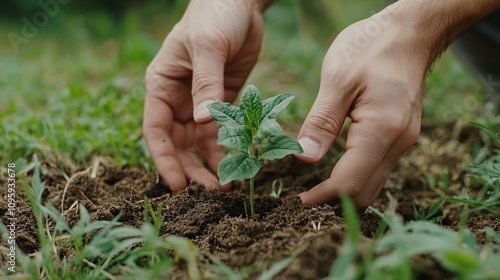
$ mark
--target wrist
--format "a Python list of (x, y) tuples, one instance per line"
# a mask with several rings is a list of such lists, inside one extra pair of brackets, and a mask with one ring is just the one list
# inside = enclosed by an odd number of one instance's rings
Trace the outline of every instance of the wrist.
[(500, 1), (496, 0), (478, 0), (474, 1), (464, 0), (442, 0), (438, 1), (428, 0), (400, 0), (386, 9), (392, 9), (395, 20), (401, 27), (403, 32), (409, 40), (427, 56), (429, 66), (450, 43), (456, 37), (486, 16), (496, 10), (500, 8)]

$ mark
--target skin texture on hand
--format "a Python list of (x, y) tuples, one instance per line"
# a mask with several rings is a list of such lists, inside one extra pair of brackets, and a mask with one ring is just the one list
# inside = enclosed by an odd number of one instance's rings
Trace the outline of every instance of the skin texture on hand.
[(401, 0), (373, 16), (352, 25), (341, 32), (332, 44), (324, 59), (318, 96), (301, 129), (298, 138), (304, 150), (304, 154), (295, 156), (303, 161), (313, 163), (323, 158), (339, 134), (346, 117), (350, 117), (352, 121), (348, 131), (346, 151), (332, 171), (329, 178), (306, 192), (300, 194), (303, 204), (307, 205), (331, 202), (337, 200), (342, 191), (351, 196), (359, 208), (367, 207), (374, 201), (394, 166), (404, 153), (415, 143), (420, 131), (423, 89), (426, 72), (434, 60), (455, 36), (500, 6), (498, 0), (480, 0), (479, 3), (462, 0), (429, 1), (423, 0)]
[(149, 151), (160, 175), (171, 190), (176, 191), (185, 188), (188, 180), (193, 180), (211, 189), (226, 190), (228, 186), (221, 187), (215, 175), (204, 166), (200, 156), (206, 160), (212, 170), (216, 170), (219, 162), (225, 155), (224, 149), (216, 144), (218, 126), (212, 120), (206, 105), (216, 101), (232, 102), (243, 85), (256, 62), (261, 45), (263, 30), (263, 22), (260, 2), (241, 0), (220, 0), (214, 1), (192, 0), (183, 17), (167, 36), (159, 52), (149, 66), (145, 76), (147, 92), (144, 111), (143, 131)]

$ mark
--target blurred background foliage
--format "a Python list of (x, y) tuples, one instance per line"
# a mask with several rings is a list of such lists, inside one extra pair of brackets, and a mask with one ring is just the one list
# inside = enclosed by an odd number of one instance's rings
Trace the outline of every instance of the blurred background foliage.
[[(4, 37), (0, 42), (0, 122), (3, 127), (3, 134), (0, 138), (0, 151), (9, 158), (26, 157), (33, 151), (47, 151), (51, 153), (68, 153), (83, 163), (90, 154), (99, 153), (116, 157), (118, 163), (141, 164), (146, 154), (141, 137), (142, 109), (144, 97), (143, 75), (146, 68), (157, 52), (165, 37), (184, 12), (188, 1), (170, 0), (79, 1), (75, 0), (55, 0), (27, 1), (5, 0), (0, 2), (0, 34)], [(319, 76), (323, 57), (336, 34), (349, 25), (384, 8), (385, 0), (364, 1), (330, 0), (303, 1), (276, 1), (265, 14), (265, 37), (259, 61), (247, 82), (256, 84), (267, 96), (285, 92), (295, 94), (298, 98), (281, 117), (291, 123), (290, 129), (296, 129), (311, 107), (319, 87)], [(424, 106), (424, 123), (438, 125), (461, 118), (472, 119), (481, 111), (483, 91), (461, 65), (447, 52), (435, 65), (427, 81), (427, 96)], [(26, 20), (30, 21), (43, 9), (40, 3), (60, 3), (58, 9), (26, 44), (21, 44), (19, 52), (15, 52), (8, 38), (8, 34), (21, 35)]]

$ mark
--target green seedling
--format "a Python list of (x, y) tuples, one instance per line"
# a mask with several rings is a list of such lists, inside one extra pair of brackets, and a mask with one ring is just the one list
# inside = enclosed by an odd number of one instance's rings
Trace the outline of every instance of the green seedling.
[(251, 218), (255, 218), (254, 205), (254, 184), (255, 176), (262, 166), (261, 160), (269, 160), (280, 159), (290, 154), (299, 154), (303, 152), (299, 143), (292, 137), (284, 134), (276, 119), (277, 114), (285, 108), (294, 97), (290, 94), (282, 94), (263, 100), (257, 88), (253, 85), (249, 85), (244, 90), (238, 107), (226, 102), (215, 102), (208, 106), (209, 111), (216, 122), (222, 125), (219, 131), (217, 143), (231, 151), (220, 161), (218, 168), (218, 175), (221, 184), (226, 184), (232, 181), (250, 179), (250, 198)]
[[(280, 198), (282, 192), (283, 182), (281, 178), (274, 180), (272, 184), (272, 190), (270, 194), (271, 197), (276, 198)], [(275, 186), (278, 185), (278, 187)]]

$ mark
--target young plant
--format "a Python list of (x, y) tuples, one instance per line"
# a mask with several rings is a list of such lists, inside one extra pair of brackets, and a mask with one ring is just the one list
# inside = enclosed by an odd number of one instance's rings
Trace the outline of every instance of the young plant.
[(226, 102), (215, 102), (208, 106), (209, 111), (216, 122), (223, 125), (219, 130), (217, 144), (225, 147), (230, 150), (226, 157), (221, 160), (218, 167), (218, 172), (220, 183), (225, 184), (235, 180), (243, 180), (250, 179), (250, 198), (251, 218), (255, 218), (254, 205), (254, 184), (255, 176), (262, 166), (261, 160), (269, 160), (280, 159), (290, 154), (299, 154), (303, 152), (299, 143), (292, 137), (284, 134), (276, 119), (277, 114), (285, 108), (294, 97), (290, 94), (283, 94), (262, 100), (258, 89), (253, 85), (249, 85), (244, 90), (238, 107)]
[[(272, 184), (272, 189), (270, 195), (271, 197), (276, 198), (280, 198), (282, 192), (283, 182), (281, 178), (274, 180)], [(278, 187), (275, 186), (278, 185)]]

